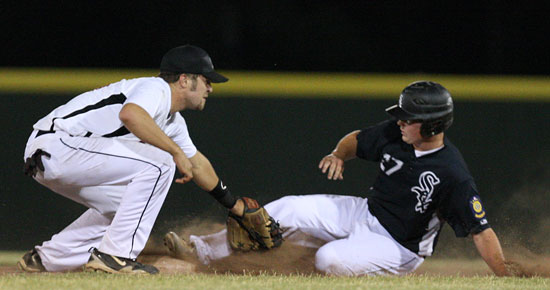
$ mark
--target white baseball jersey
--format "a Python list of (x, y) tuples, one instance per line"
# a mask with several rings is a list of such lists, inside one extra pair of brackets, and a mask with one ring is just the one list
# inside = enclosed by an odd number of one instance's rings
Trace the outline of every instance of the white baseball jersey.
[(89, 248), (94, 247), (107, 254), (127, 258), (136, 258), (143, 249), (172, 182), (176, 170), (173, 158), (169, 153), (141, 141), (127, 130), (119, 119), (119, 114), (123, 105), (129, 103), (137, 104), (149, 113), (159, 127), (182, 148), (187, 157), (193, 157), (197, 151), (189, 136), (185, 121), (179, 112), (170, 115), (171, 91), (169, 86), (162, 78), (151, 77), (119, 81), (105, 87), (81, 94), (53, 111), (34, 125), (34, 130), (28, 141), (24, 158), (29, 158), (38, 149), (48, 152), (52, 157), (42, 156), (45, 170), (37, 172), (35, 180), (57, 193), (89, 208), (84, 214), (63, 230), (41, 245), (35, 247), (47, 271), (65, 271), (82, 267), (90, 257)]
[(196, 148), (190, 139), (185, 121), (179, 112), (170, 115), (171, 93), (169, 85), (159, 77), (147, 77), (120, 81), (98, 89), (83, 93), (74, 98), (64, 105), (57, 108), (36, 123), (33, 127), (38, 130), (45, 131), (62, 131), (73, 136), (96, 137), (111, 137), (139, 141), (137, 137), (128, 131), (119, 118), (119, 113), (123, 105), (130, 103), (136, 104), (146, 110), (160, 128), (182, 148), (187, 157), (192, 157), (196, 152)]

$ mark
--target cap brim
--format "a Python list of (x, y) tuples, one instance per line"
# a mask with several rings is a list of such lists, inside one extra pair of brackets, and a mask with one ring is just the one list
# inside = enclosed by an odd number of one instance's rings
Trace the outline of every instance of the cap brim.
[(201, 73), (213, 83), (220, 83), (227, 82), (229, 79), (222, 75), (214, 71), (210, 71), (212, 72), (203, 73)]
[(415, 115), (409, 113), (405, 111), (400, 107), (398, 105), (394, 105), (385, 109), (386, 113), (387, 113), (392, 116), (399, 120), (410, 120), (414, 119)]

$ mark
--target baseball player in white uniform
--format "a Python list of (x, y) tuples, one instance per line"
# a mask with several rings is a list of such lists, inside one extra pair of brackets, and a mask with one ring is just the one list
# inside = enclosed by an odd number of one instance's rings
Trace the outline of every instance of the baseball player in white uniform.
[(174, 181), (182, 184), (191, 180), (236, 214), (242, 213), (242, 201), (237, 201), (219, 179), (207, 158), (197, 150), (189, 135), (185, 121), (179, 112), (183, 110), (202, 110), (214, 83), (227, 82), (227, 78), (215, 72), (209, 55), (197, 46), (185, 45), (171, 49), (162, 58), (159, 77), (147, 77), (120, 81), (79, 95), (38, 121), (34, 126), (25, 149), (25, 172), (41, 184), (55, 192), (89, 208), (73, 223), (24, 255), (18, 264), (21, 269), (32, 272), (47, 271), (51, 272), (72, 270), (84, 266), (88, 270), (116, 273), (159, 273), (155, 267), (137, 262), (136, 258), (143, 249), (175, 175), (176, 169), (183, 175)]
[[(498, 238), (490, 226), (474, 181), (458, 149), (444, 136), (444, 132), (453, 122), (453, 103), (450, 93), (441, 85), (431, 81), (420, 81), (411, 84), (402, 91), (398, 104), (385, 110), (394, 118), (372, 126), (349, 133), (339, 141), (332, 153), (322, 158), (318, 167), (332, 180), (343, 179), (344, 162), (356, 157), (380, 163), (380, 170), (367, 198), (352, 196), (320, 195), (287, 196), (265, 205), (265, 209), (280, 225), (286, 242), (318, 248), (315, 257), (315, 269), (327, 274), (349, 276), (368, 275), (405, 274), (414, 271), (434, 250), (444, 222), (452, 227), (457, 237), (472, 236), (479, 253), (496, 275), (509, 275)], [(165, 236), (165, 244), (174, 256), (182, 258), (193, 252), (205, 264), (230, 255), (233, 249), (229, 246), (225, 230), (214, 234), (203, 236), (191, 235), (188, 242), (179, 238), (173, 231)], [(322, 243), (313, 243), (307, 236), (313, 237)]]

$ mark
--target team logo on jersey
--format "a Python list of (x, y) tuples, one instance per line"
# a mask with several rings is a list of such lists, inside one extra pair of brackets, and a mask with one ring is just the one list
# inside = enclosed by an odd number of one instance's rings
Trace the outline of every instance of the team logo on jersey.
[(431, 171), (425, 171), (420, 175), (419, 180), (419, 186), (415, 186), (410, 189), (412, 190), (416, 195), (418, 201), (415, 207), (415, 211), (422, 213), (425, 212), (432, 201), (431, 197), (434, 191), (435, 185), (439, 184), (440, 182), (439, 178)]
[(403, 161), (397, 159), (386, 153), (383, 156), (381, 163), (380, 161), (380, 166), (381, 170), (385, 172), (388, 176), (397, 171), (403, 166)]
[(476, 219), (483, 219), (485, 216), (485, 212), (484, 210), (480, 199), (479, 196), (472, 196), (469, 201), (470, 207)]

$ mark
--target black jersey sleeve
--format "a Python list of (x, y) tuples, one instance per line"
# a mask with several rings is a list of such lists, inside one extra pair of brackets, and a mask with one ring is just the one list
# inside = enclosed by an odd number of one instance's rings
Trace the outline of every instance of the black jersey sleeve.
[(389, 142), (395, 140), (396, 138), (400, 138), (400, 131), (395, 121), (391, 120), (387, 120), (361, 130), (357, 137), (358, 144), (357, 145), (356, 156), (363, 159), (371, 161), (380, 161), (381, 152), (383, 147)]
[(486, 213), (476, 188), (474, 181), (470, 179), (459, 183), (453, 188), (444, 200), (440, 212), (442, 216), (453, 229), (457, 237), (465, 237), (471, 234), (476, 234), (490, 227), (486, 217)]

